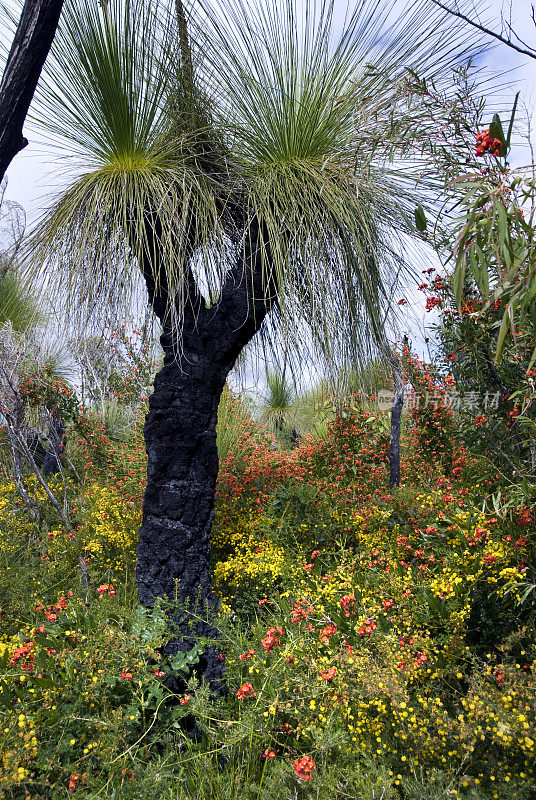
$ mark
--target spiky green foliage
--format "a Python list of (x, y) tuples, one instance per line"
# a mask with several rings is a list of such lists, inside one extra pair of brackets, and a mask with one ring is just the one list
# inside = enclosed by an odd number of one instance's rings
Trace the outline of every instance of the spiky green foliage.
[(66, 4), (39, 98), (37, 124), (48, 136), (73, 156), (70, 175), (76, 176), (45, 217), (32, 240), (37, 260), (60, 265), (62, 279), (67, 278), (70, 295), (82, 301), (83, 310), (92, 310), (104, 301), (115, 307), (129, 300), (138, 286), (137, 264), (146, 251), (155, 258), (156, 244), (151, 233), (151, 223), (158, 217), (160, 258), (165, 266), (165, 275), (155, 268), (156, 281), (164, 280), (179, 301), (172, 309), (181, 309), (180, 298), (185, 295), (184, 264), (196, 248), (213, 248), (222, 231), (215, 200), (221, 193), (214, 164), (201, 163), (200, 143), (207, 135), (207, 119), (198, 118), (197, 128), (182, 123), (172, 102), (179, 69), (176, 65), (178, 54), (169, 16), (151, 0), (140, 4), (131, 0), (112, 0), (102, 5), (92, 0), (74, 0)]
[(391, 2), (362, 0), (342, 22), (336, 18), (334, 2), (286, 0), (253, 6), (241, 0), (196, 3), (188, 12), (190, 45), (180, 2), (178, 20), (155, 0), (109, 0), (101, 6), (96, 0), (68, 0), (52, 53), (40, 98), (39, 123), (58, 144), (76, 156), (72, 166), (82, 168), (43, 220), (33, 239), (35, 260), (50, 269), (57, 265), (84, 311), (124, 301), (140, 284), (136, 265), (144, 254), (151, 256), (153, 278), (166, 283), (173, 301), (169, 308), (179, 332), (192, 270), (204, 295), (216, 298), (244, 229), (254, 218), (264, 232), (265, 270), (277, 278), (282, 331), (289, 342), (311, 341), (320, 353), (342, 362), (362, 357), (381, 336), (392, 286), (405, 268), (404, 237), (413, 234), (413, 210), (426, 188), (424, 180), (416, 190), (416, 173), (395, 160), (404, 150), (393, 115), (400, 83), (408, 67), (429, 75), (444, 73), (463, 54), (465, 43), (455, 27), (441, 33), (440, 14), (431, 4), (421, 2), (401, 10), (398, 20), (389, 16)]
[(36, 297), (29, 293), (27, 287), (23, 286), (15, 271), (10, 270), (0, 279), (0, 326), (8, 322), (13, 330), (19, 333), (23, 333), (43, 320), (43, 316)]
[(248, 404), (247, 396), (234, 394), (232, 390), (225, 386), (220, 400), (218, 411), (217, 436), (218, 455), (221, 462), (231, 454), (240, 458), (240, 451), (239, 444), (246, 433), (259, 439), (259, 434), (253, 421)]
[(284, 372), (274, 372), (268, 371), (266, 375), (266, 390), (262, 396), (261, 418), (270, 432), (278, 439), (281, 444), (288, 445), (291, 441), (296, 428), (295, 422), (297, 409), (296, 402), (296, 393), (291, 383)]

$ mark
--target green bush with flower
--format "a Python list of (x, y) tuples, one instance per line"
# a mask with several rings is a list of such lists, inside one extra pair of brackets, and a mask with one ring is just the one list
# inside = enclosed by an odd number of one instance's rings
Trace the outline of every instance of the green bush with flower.
[[(242, 412), (221, 465), (213, 543), (213, 582), (220, 601), (218, 645), (227, 665), (228, 694), (214, 701), (195, 675), (204, 642), (185, 655), (168, 654), (162, 646), (173, 635), (161, 604), (151, 614), (137, 606), (134, 569), (143, 464), (140, 427), (125, 447), (114, 447), (97, 419), (80, 414), (79, 440), (69, 437), (67, 453), (83, 464), (77, 475), (55, 476), (48, 485), (68, 511), (69, 527), (62, 524), (35, 475), (26, 479), (38, 514), (25, 507), (12, 480), (0, 483), (0, 793), (12, 800), (75, 797), (146, 798), (224, 798), (348, 800), (448, 798), (529, 800), (536, 778), (535, 606), (530, 583), (535, 551), (533, 507), (507, 509), (497, 498), (493, 476), (474, 481), (477, 460), (457, 441), (456, 418), (443, 407), (431, 419), (415, 412), (405, 421), (401, 486), (396, 495), (387, 494), (388, 446), (383, 417), (354, 399), (320, 437), (307, 436), (288, 452), (276, 447), (264, 430)], [(450, 439), (437, 458), (422, 458), (441, 438)], [(85, 587), (80, 558), (90, 579)]]

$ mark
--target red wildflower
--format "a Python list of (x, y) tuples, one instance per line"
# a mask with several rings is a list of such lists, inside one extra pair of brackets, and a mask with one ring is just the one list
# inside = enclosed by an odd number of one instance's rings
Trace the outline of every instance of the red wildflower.
[(256, 692), (253, 691), (253, 687), (251, 683), (244, 683), (239, 689), (237, 693), (237, 697), (239, 700), (243, 699), (248, 696), (252, 697), (256, 697)]
[(326, 644), (329, 643), (331, 636), (337, 633), (337, 629), (335, 625), (329, 624), (323, 628), (320, 632), (320, 641)]
[(299, 779), (307, 781), (311, 779), (312, 773), (316, 766), (314, 760), (309, 756), (303, 756), (303, 757), (296, 759), (294, 763), (294, 773)]
[(427, 298), (425, 308), (427, 312), (431, 311), (433, 308), (441, 303), (441, 298), (436, 296), (432, 296)]
[(264, 648), (267, 652), (271, 652), (274, 648), (281, 645), (280, 637), (284, 636), (284, 630), (279, 626), (275, 627), (270, 627), (267, 632), (266, 636), (261, 640)]
[(291, 622), (296, 623), (302, 620), (306, 620), (313, 611), (313, 606), (312, 606), (304, 601), (297, 601), (294, 605), (293, 611), (291, 617)]
[(482, 157), (487, 154), (491, 154), (498, 158), (500, 150), (504, 143), (500, 140), (490, 135), (490, 130), (488, 129), (476, 135), (476, 146), (475, 155), (478, 157)]
[(377, 629), (377, 625), (371, 620), (366, 620), (360, 627), (358, 632), (360, 636), (371, 635)]
[(114, 597), (116, 593), (115, 588), (110, 584), (102, 584), (97, 588), (99, 598), (101, 599), (107, 593), (110, 597)]
[(493, 674), (495, 679), (500, 686), (504, 682), (505, 676), (505, 675), (504, 671), (497, 669), (496, 668)]
[(324, 680), (331, 681), (337, 674), (337, 669), (336, 667), (332, 667), (325, 671), (321, 672), (320, 674), (320, 678)]
[(35, 653), (31, 653), (34, 643), (33, 639), (32, 640), (23, 644), (20, 648), (15, 649), (8, 665), (13, 665), (22, 659), (21, 668), (26, 671), (31, 671), (34, 666)]
[(348, 617), (352, 614), (356, 613), (355, 602), (355, 597), (352, 593), (351, 595), (345, 595), (341, 597), (340, 602), (342, 606), (345, 617)]

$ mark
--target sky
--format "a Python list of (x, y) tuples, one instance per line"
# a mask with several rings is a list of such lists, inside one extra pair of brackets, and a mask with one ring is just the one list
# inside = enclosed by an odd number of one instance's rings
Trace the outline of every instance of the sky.
[[(29, 224), (37, 218), (41, 209), (49, 203), (54, 193), (53, 188), (58, 186), (57, 171), (27, 124), (25, 132), (30, 144), (16, 156), (7, 172), (8, 184), (6, 195), (7, 199), (20, 203), (26, 211)], [(482, 59), (491, 73), (504, 75), (505, 83), (512, 84), (492, 102), (508, 108), (516, 91), (521, 90), (523, 100), (530, 109), (536, 102), (536, 61), (520, 55), (502, 45), (498, 45)], [(511, 10), (513, 27), (530, 44), (536, 47), (536, 29), (531, 18), (531, 0), (512, 0)], [(483, 11), (479, 2), (480, 17), (482, 21), (489, 21), (496, 30), (500, 29), (500, 5), (496, 4)], [(525, 159), (526, 150), (520, 152), (516, 158), (521, 164)], [(510, 12), (510, 3), (504, 3), (503, 12)], [(344, 0), (340, 0), (341, 10), (346, 6)], [(454, 7), (457, 0), (447, 0)], [(392, 4), (396, 9), (396, 1)]]
[[(25, 211), (29, 227), (39, 216), (41, 211), (50, 204), (59, 185), (58, 170), (31, 130), (31, 126), (27, 125), (24, 131), (30, 143), (13, 161), (7, 172), (8, 182), (6, 198), (21, 204)], [(532, 117), (536, 112), (536, 60), (521, 55), (498, 43), (482, 58), (482, 64), (490, 74), (504, 84), (504, 88), (490, 100), (489, 111), (490, 118), (495, 110), (501, 110), (505, 118), (512, 104), (516, 91), (521, 90), (521, 100)], [(490, 5), (487, 9), (475, 3), (471, 12), (471, 0), (463, 4), (471, 17), (477, 19), (497, 31), (501, 31), (501, 12), (507, 20), (511, 19), (514, 30), (530, 45), (536, 48), (536, 27), (531, 18), (531, 0), (514, 0), (501, 4)], [(420, 354), (425, 355), (424, 326), (434, 321), (434, 312), (425, 315), (423, 294), (410, 289), (405, 295), (411, 302), (404, 310), (407, 314), (407, 328), (413, 341), (419, 345)], [(519, 165), (528, 163), (530, 154), (527, 146), (519, 143), (512, 153), (512, 163)], [(345, 0), (337, 0), (344, 14)], [(443, 0), (454, 8), (457, 0)], [(400, 0), (393, 0), (393, 15)]]

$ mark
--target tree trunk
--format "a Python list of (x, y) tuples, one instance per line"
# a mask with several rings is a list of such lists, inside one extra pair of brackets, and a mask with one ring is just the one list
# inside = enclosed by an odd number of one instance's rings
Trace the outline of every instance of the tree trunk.
[[(156, 378), (144, 429), (148, 466), (136, 572), (141, 604), (151, 608), (156, 597), (168, 597), (173, 607), (171, 614), (175, 629), (173, 638), (165, 649), (170, 654), (190, 650), (199, 636), (216, 639), (216, 631), (206, 618), (217, 608), (211, 587), (210, 564), (210, 539), (215, 507), (215, 492), (218, 469), (216, 430), (218, 403), (228, 375), (240, 352), (256, 332), (275, 301), (274, 285), (263, 280), (257, 226), (251, 226), (234, 268), (228, 274), (219, 305), (207, 310), (190, 277), (189, 295), (184, 306), (181, 348), (176, 347), (176, 336), (169, 324), (169, 300), (166, 296), (165, 276), (161, 275), (155, 291), (154, 266), (146, 264), (144, 272), (153, 307), (162, 321), (164, 331), (161, 340), (165, 355), (164, 364)], [(214, 643), (205, 649), (198, 670), (216, 692), (223, 690), (223, 662)]]
[(404, 397), (404, 387), (399, 359), (394, 351), (389, 350), (388, 359), (392, 370), (394, 394), (391, 415), (391, 426), (390, 449), (389, 453), (390, 469), (389, 490), (400, 485), (400, 451), (401, 421)]
[(46, 451), (43, 464), (43, 475), (47, 477), (60, 471), (60, 458), (65, 446), (65, 428), (61, 417), (57, 412), (50, 415), (48, 435), (49, 445)]
[(57, 27), (64, 0), (26, 0), (8, 58), (0, 86), (0, 182), (14, 156), (28, 144), (22, 132), (24, 122), (40, 76), (43, 65), (48, 55)]
[[(138, 550), (137, 578), (141, 602), (150, 608), (156, 596), (178, 601), (173, 617), (177, 625), (176, 637), (168, 645), (167, 652), (174, 654), (179, 650), (190, 650), (199, 636), (215, 637), (215, 630), (205, 621), (207, 614), (216, 610), (211, 588), (209, 559), (211, 526), (213, 522), (218, 461), (216, 438), (217, 409), (228, 371), (223, 365), (213, 363), (199, 341), (199, 351), (190, 350), (179, 360), (168, 350), (165, 363), (156, 379), (144, 430), (148, 461), (147, 485), (143, 506), (143, 519)], [(221, 662), (215, 647), (210, 647), (204, 654), (200, 670), (213, 686), (222, 678)]]

